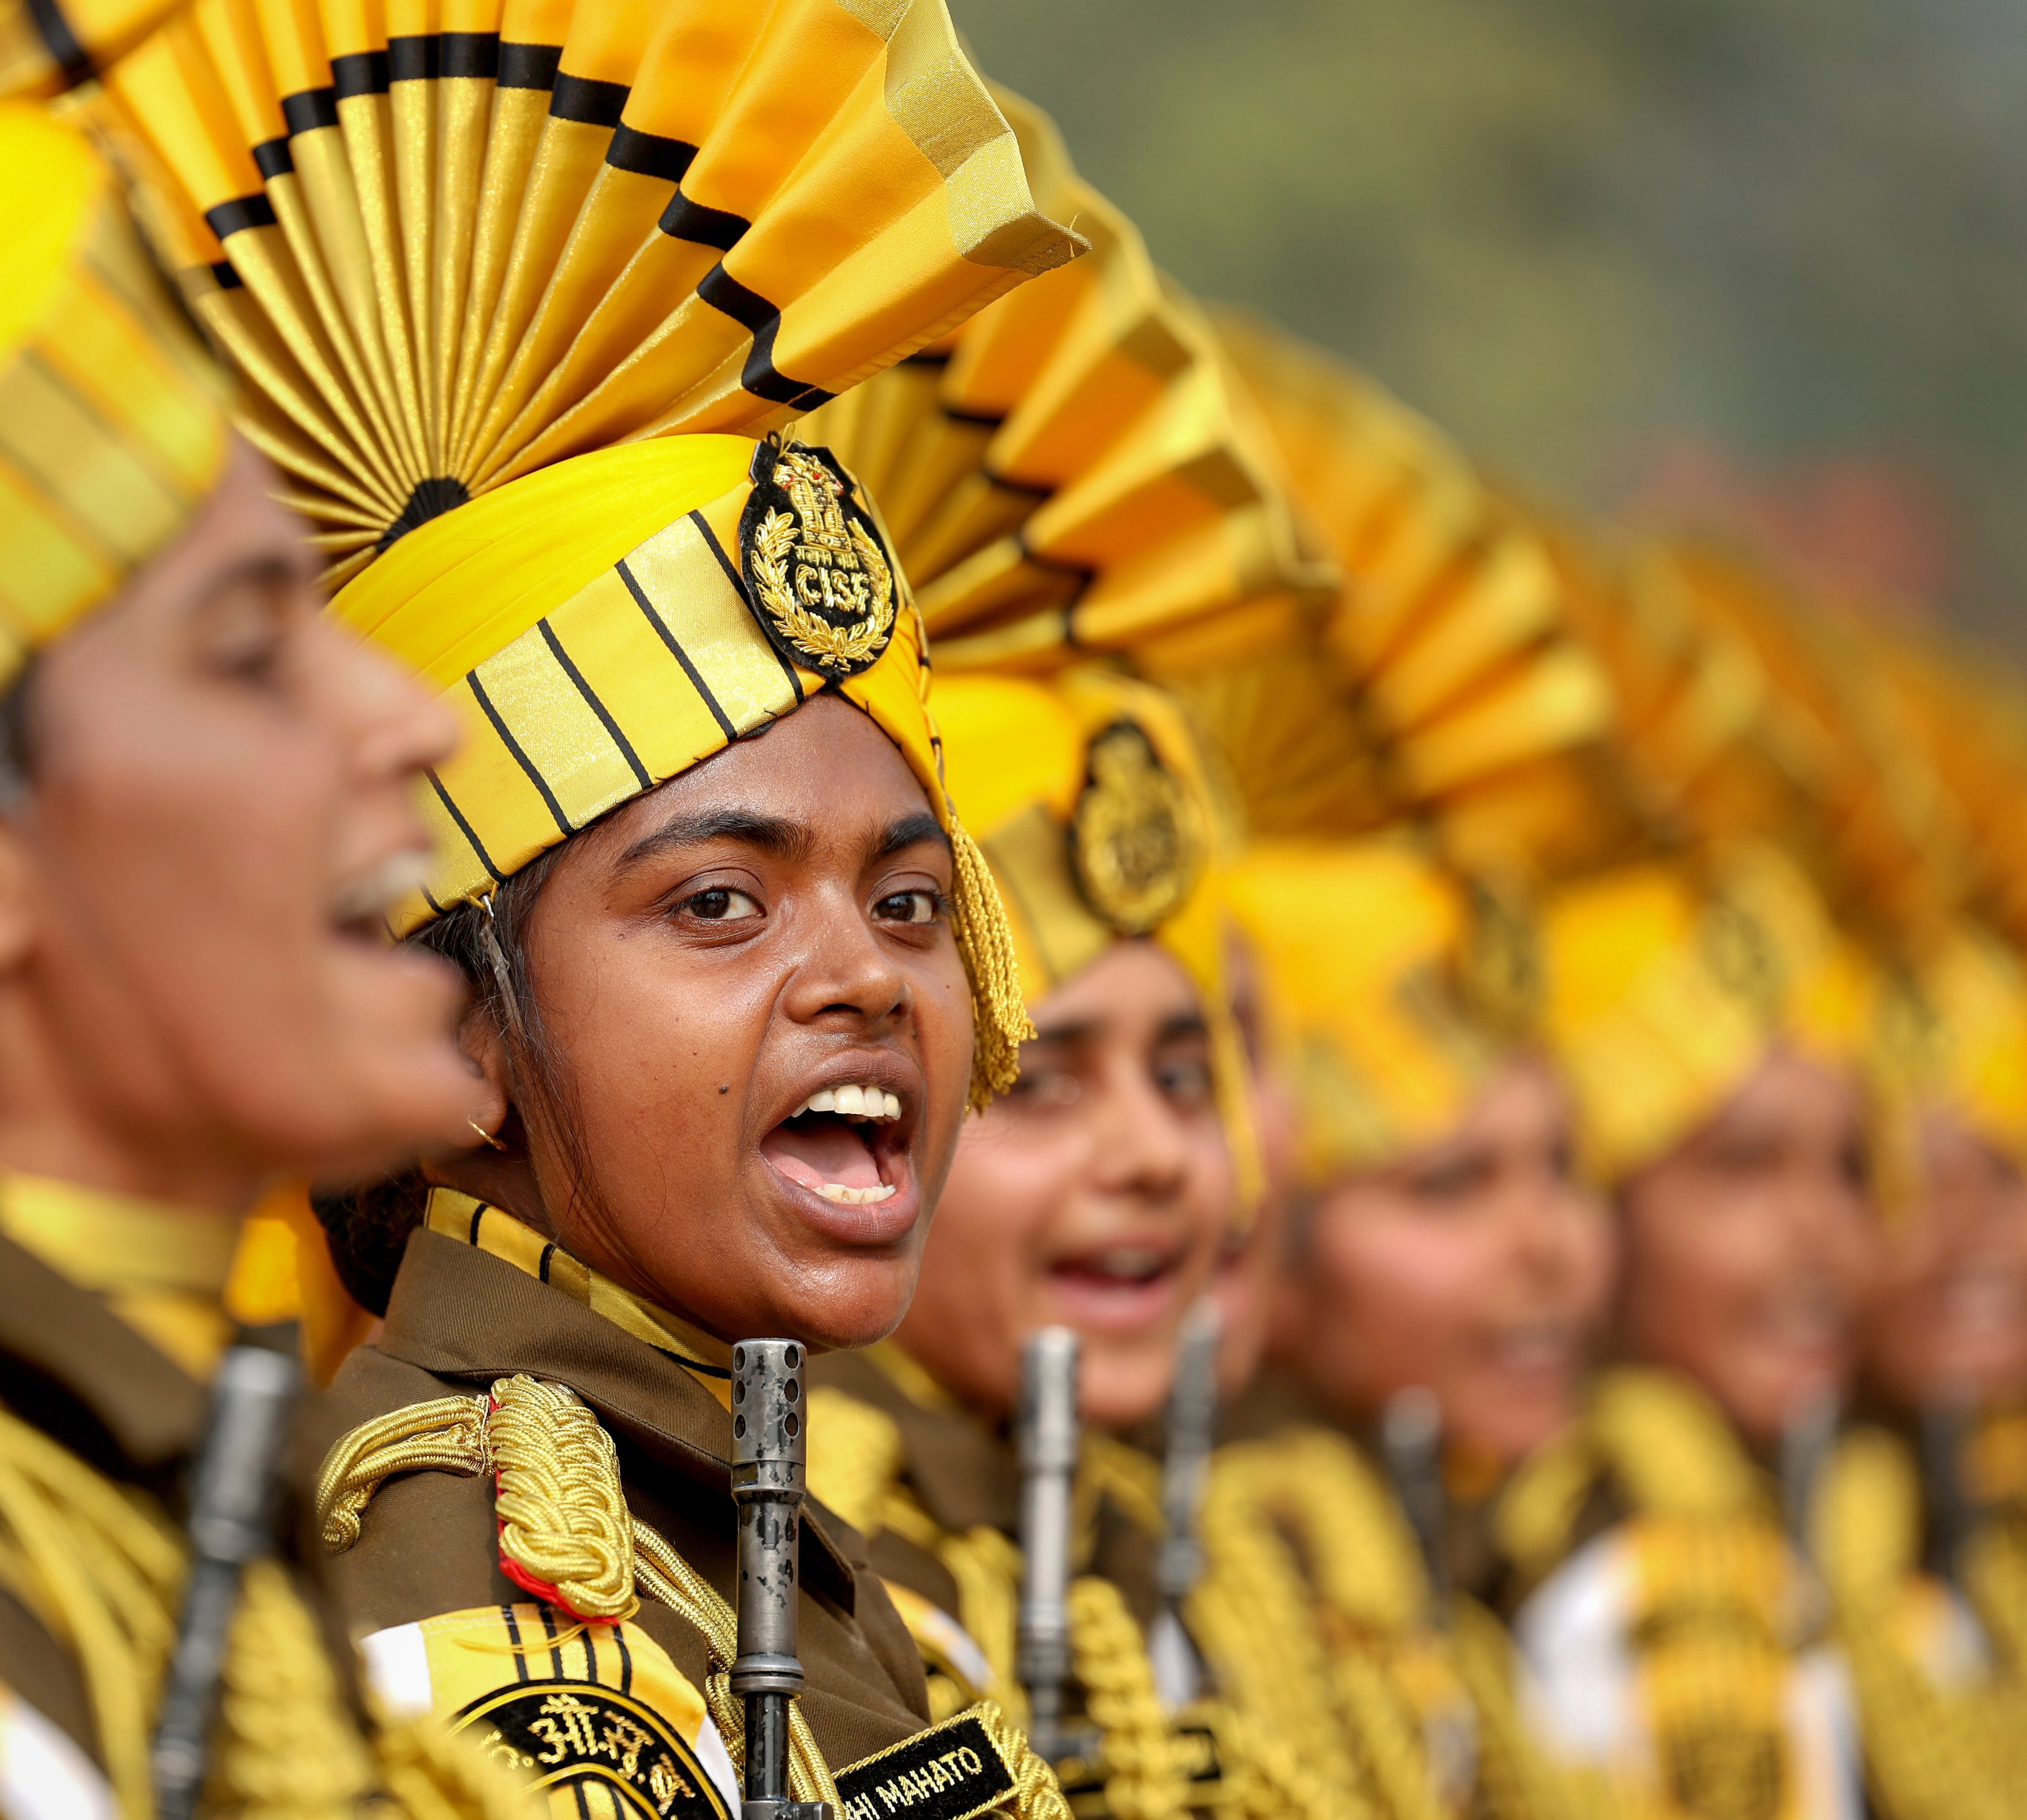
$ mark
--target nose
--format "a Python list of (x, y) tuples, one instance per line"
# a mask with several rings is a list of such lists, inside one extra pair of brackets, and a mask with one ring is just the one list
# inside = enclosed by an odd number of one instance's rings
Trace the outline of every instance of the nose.
[(842, 886), (819, 892), (797, 920), (802, 941), (782, 1002), (785, 1011), (795, 1021), (854, 1033), (872, 1032), (904, 1019), (913, 1008), (913, 990), (908, 976), (877, 933), (850, 890)]
[(1102, 1072), (1091, 1122), (1097, 1184), (1106, 1191), (1160, 1207), (1178, 1201), (1188, 1174), (1191, 1151), (1191, 1136), (1177, 1111), (1139, 1058), (1121, 1057)]
[(324, 665), (337, 711), (352, 735), (356, 767), (361, 777), (376, 782), (404, 783), (446, 761), (456, 750), (460, 732), (449, 707), (430, 692), (425, 682), (327, 617), (319, 624), (320, 634), (330, 642)]

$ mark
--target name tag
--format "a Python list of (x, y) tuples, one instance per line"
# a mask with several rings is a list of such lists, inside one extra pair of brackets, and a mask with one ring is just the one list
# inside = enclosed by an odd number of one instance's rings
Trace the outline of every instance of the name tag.
[(474, 1737), (496, 1759), (532, 1778), (538, 1791), (596, 1782), (610, 1789), (622, 1812), (660, 1820), (728, 1820), (724, 1803), (690, 1747), (655, 1711), (628, 1696), (589, 1681), (548, 1681), (511, 1686), (476, 1700), (458, 1716), (456, 1729)]
[(1015, 1779), (981, 1721), (974, 1713), (962, 1713), (838, 1773), (835, 1777), (846, 1820), (967, 1820), (1006, 1800), (1015, 1792)]

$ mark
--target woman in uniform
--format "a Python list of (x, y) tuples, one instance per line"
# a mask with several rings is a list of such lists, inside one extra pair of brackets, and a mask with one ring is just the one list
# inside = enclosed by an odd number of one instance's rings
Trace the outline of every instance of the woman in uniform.
[[(1078, 249), (1032, 201), (1017, 149), (933, 0), (881, 9), (817, 5), (482, 8), (441, 34), (374, 35), (345, 11), (266, 17), (248, 38), (177, 31), (114, 73), (112, 97), (183, 210), (198, 311), (245, 357), (253, 415), (334, 558), (335, 617), (419, 669), (453, 705), (468, 743), (430, 782), (444, 863), (393, 920), (457, 963), (475, 991), (463, 1036), (485, 1100), (463, 1144), (414, 1174), (324, 1203), (340, 1267), (386, 1324), (340, 1373), (322, 1508), (338, 1582), (383, 1701), (459, 1715), (496, 1749), (534, 1769), (559, 1811), (718, 1811), (737, 1804), (729, 1370), (735, 1342), (777, 1335), (814, 1349), (873, 1339), (899, 1318), (962, 1115), (1007, 1084), (1024, 1027), (992, 887), (941, 786), (918, 620), (869, 501), (833, 457), (766, 433)], [(815, 1513), (803, 1528), (792, 1789), (801, 1799), (866, 1798), (846, 1767), (872, 1756), (945, 1792), (952, 1816), (1001, 1801), (1047, 1803), (1052, 1785), (994, 1715), (929, 1738), (918, 1656), (845, 1531)]]
[[(323, 616), (304, 527), (273, 499), (274, 469), (227, 424), (227, 385), (142, 249), (109, 170), (86, 139), (30, 102), (0, 103), (0, 368), (5, 744), (0, 772), (0, 1506), (10, 1564), (0, 1603), (0, 1805), (18, 1820), (153, 1813), (150, 1751), (189, 1560), (182, 1522), (213, 1376), (236, 1325), (227, 1288), (242, 1219), (271, 1177), (384, 1166), (453, 1139), (484, 1100), (451, 1040), (458, 983), (448, 966), (384, 945), (378, 919), (427, 868), (430, 843), (412, 790), (453, 744), (453, 722), (395, 666)], [(412, 1741), (386, 1738), (376, 1767), (297, 1581), (267, 1559), (249, 1568), (222, 1668), (223, 1716), (211, 1740), (212, 1797), (248, 1815), (349, 1810), (393, 1778), (404, 1800), (428, 1779)], [(481, 1796), (452, 1777), (433, 1811), (478, 1813)]]

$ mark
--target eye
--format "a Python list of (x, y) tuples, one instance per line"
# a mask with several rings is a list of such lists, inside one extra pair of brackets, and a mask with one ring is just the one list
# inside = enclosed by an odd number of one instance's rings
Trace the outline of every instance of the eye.
[(737, 889), (722, 886), (707, 889), (681, 900), (677, 908), (685, 913), (704, 920), (726, 922), (756, 918), (762, 914), (760, 905), (751, 895)]
[(1083, 1096), (1083, 1081), (1071, 1068), (1044, 1063), (1025, 1065), (1001, 1103), (1021, 1112), (1043, 1113), (1064, 1111), (1076, 1104)]
[(921, 889), (890, 894), (875, 903), (873, 912), (875, 919), (911, 924), (928, 924), (936, 921), (943, 910), (941, 895), (932, 890)]
[(1489, 1184), (1496, 1172), (1492, 1159), (1476, 1151), (1468, 1151), (1432, 1159), (1409, 1173), (1408, 1188), (1416, 1198), (1427, 1202), (1448, 1203), (1460, 1201)]
[(1157, 1058), (1151, 1070), (1158, 1091), (1166, 1098), (1181, 1107), (1194, 1109), (1207, 1103), (1213, 1096), (1213, 1081), (1207, 1058), (1200, 1056), (1182, 1056)]

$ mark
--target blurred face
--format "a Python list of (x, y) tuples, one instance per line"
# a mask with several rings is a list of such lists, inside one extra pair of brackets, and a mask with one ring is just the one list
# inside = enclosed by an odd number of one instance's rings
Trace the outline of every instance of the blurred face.
[(1555, 1078), (1538, 1063), (1516, 1059), (1501, 1067), (1453, 1133), (1384, 1170), (1345, 1179), (1319, 1197), (1307, 1243), (1289, 1274), (1286, 1341), (1291, 1362), (1339, 1417), (1355, 1422), (1374, 1419), (1397, 1391), (1421, 1387), (1436, 1396), (1449, 1442), (1505, 1463), (1523, 1457), (1571, 1417), (1589, 1339), (1602, 1314), (1610, 1278), (1612, 1243), (1609, 1218), (1572, 1173), (1569, 1104)]
[(951, 849), (900, 753), (866, 716), (840, 697), (824, 696), (633, 802), (568, 843), (542, 887), (526, 930), (536, 1010), (559, 1077), (553, 1094), (517, 1106), (504, 1046), (489, 1030), (473, 1038), (500, 1100), (487, 1129), (508, 1119), (508, 1153), (473, 1152), (445, 1173), (548, 1232), (584, 1262), (723, 1339), (788, 1336), (817, 1349), (866, 1344), (889, 1332), (905, 1308), (966, 1100), (972, 1044), (970, 990), (947, 917)]
[(1013, 1092), (966, 1126), (925, 1252), (920, 1287), (898, 1337), (913, 1356), (973, 1407), (999, 1417), (1014, 1402), (1021, 1344), (1036, 1328), (1059, 1323), (1082, 1338), (1080, 1391), (1085, 1420), (1107, 1427), (1148, 1419), (1166, 1398), (1183, 1319), (1209, 1282), (1229, 1216), (1232, 1173), (1213, 1100), (1205, 1029), (1196, 992), (1177, 963), (1150, 941), (1123, 942), (1032, 1009), (1039, 1035), (1023, 1050), (1021, 1079)]
[(1622, 1192), (1624, 1266), (1619, 1315), (1621, 1345), (1630, 1358), (1681, 1371), (1703, 1386), (1751, 1439), (1768, 1443), (1814, 1400), (1845, 1388), (1854, 1361), (1855, 1322), (1874, 1271), (1876, 1236), (1867, 1184), (1860, 1097), (1851, 1082), (1790, 1051), (1775, 1050), (1712, 1120), (1663, 1159), (1630, 1179)]
[(1228, 951), (1235, 1015), (1247, 1049), (1253, 1074), (1254, 1119), (1263, 1179), (1261, 1199), (1250, 1229), (1228, 1232), (1212, 1286), (1221, 1317), (1218, 1372), (1220, 1397), (1228, 1400), (1240, 1394), (1256, 1375), (1266, 1348), (1276, 1281), (1285, 1246), (1289, 1205), (1296, 1183), (1299, 1160), (1299, 1110), (1294, 1089), (1265, 1030), (1257, 961), (1248, 945), (1235, 939)]
[(1925, 1179), (1920, 1202), (1884, 1228), (1880, 1289), (1866, 1316), (1865, 1346), (1867, 1373), (1892, 1402), (1906, 1409), (1941, 1402), (1996, 1405), (2027, 1398), (2027, 1184), (2017, 1163), (1955, 1114), (1938, 1111), (1925, 1118), (1921, 1132)]
[(244, 1199), (268, 1173), (381, 1167), (459, 1132), (480, 1097), (451, 1037), (460, 989), (452, 971), (432, 958), (387, 945), (381, 914), (426, 872), (429, 840), (413, 801), (421, 769), (449, 756), (455, 725), (415, 684), (326, 617), (299, 524), (269, 496), (278, 481), (262, 459), (238, 444), (219, 489), (182, 539), (138, 574), (119, 599), (50, 647), (28, 683), (31, 788), (0, 823), (0, 1072), (6, 1159), (12, 1166), (183, 1200), (225, 1205)]

